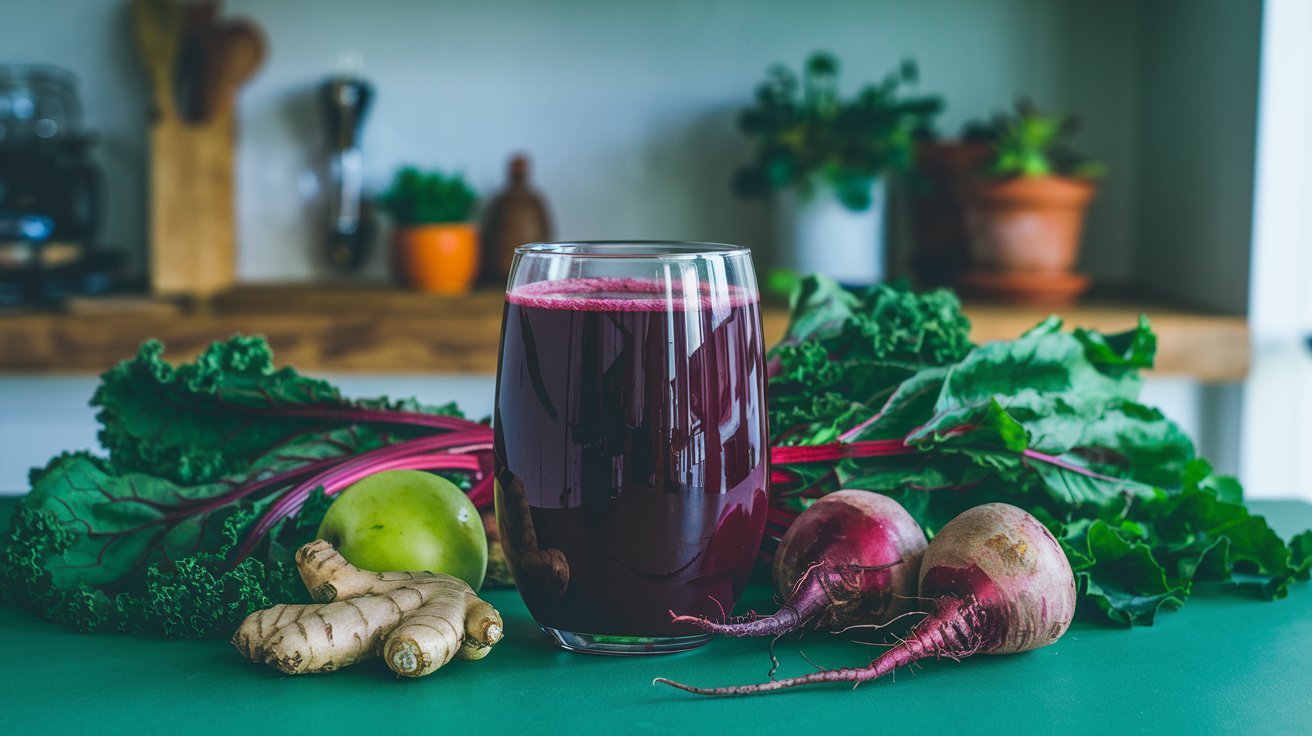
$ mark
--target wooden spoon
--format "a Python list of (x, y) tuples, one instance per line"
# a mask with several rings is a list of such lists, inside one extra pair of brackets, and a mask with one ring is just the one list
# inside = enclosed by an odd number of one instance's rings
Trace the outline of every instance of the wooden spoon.
[(176, 117), (176, 110), (173, 100), (173, 75), (179, 46), (182, 24), (182, 14), (175, 0), (132, 0), (131, 11), (138, 53), (151, 86), (152, 120)]
[(220, 24), (215, 30), (217, 37), (213, 45), (216, 50), (214, 62), (218, 76), (210, 87), (211, 101), (206, 107), (212, 117), (224, 112), (231, 112), (235, 107), (237, 90), (256, 73), (264, 61), (267, 46), (264, 35), (256, 24), (246, 19), (236, 19)]

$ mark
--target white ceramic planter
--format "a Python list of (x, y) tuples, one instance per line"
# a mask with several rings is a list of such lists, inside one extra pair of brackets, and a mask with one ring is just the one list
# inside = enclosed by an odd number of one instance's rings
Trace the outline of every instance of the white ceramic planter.
[(777, 266), (794, 270), (800, 274), (819, 273), (851, 286), (865, 286), (883, 281), (886, 273), (886, 210), (887, 190), (885, 180), (881, 178), (874, 181), (870, 208), (855, 213), (843, 205), (828, 187), (817, 186), (810, 197), (803, 197), (795, 190), (778, 192), (774, 200), (775, 262)]

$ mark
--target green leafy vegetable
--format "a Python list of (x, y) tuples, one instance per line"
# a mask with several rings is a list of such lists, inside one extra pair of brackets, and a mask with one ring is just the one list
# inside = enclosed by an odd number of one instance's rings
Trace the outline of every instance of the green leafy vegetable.
[(789, 329), (783, 341), (771, 351), (770, 424), (775, 442), (816, 444), (837, 439), (841, 431), (874, 414), (901, 384), (923, 368), (946, 365), (964, 357), (971, 348), (968, 323), (955, 296), (944, 290), (920, 296), (888, 286), (877, 286), (858, 294), (849, 292), (828, 279), (811, 277), (804, 279), (793, 296)]
[(460, 174), (448, 175), (437, 171), (423, 172), (414, 167), (408, 166), (398, 170), (388, 190), (382, 195), (381, 202), (399, 225), (411, 225), (467, 222), (472, 215), (477, 198), (475, 193)]
[(1076, 573), (1085, 607), (1121, 624), (1150, 624), (1159, 608), (1184, 605), (1196, 580), (1220, 581), (1267, 598), (1283, 597), (1290, 582), (1309, 577), (1312, 531), (1284, 543), (1262, 518), (1245, 509), (1237, 480), (1214, 475), (1181, 428), (1155, 409), (1138, 403), (1141, 381), (1138, 371), (1152, 364), (1156, 341), (1145, 318), (1125, 334), (1105, 335), (1089, 330), (1064, 331), (1061, 321), (1051, 317), (1017, 339), (973, 347), (957, 301), (944, 291), (917, 295), (884, 286), (853, 294), (814, 276), (800, 285), (787, 338), (772, 354), (770, 389), (774, 506), (768, 524), (776, 538), (812, 499), (842, 486), (892, 494), (932, 533), (965, 508), (995, 500), (1017, 504), (1044, 520), (1061, 541)]
[(490, 506), (490, 429), (462, 418), (454, 406), (423, 407), (411, 402), (349, 401), (328, 383), (274, 367), (269, 346), (260, 338), (238, 337), (212, 345), (195, 362), (174, 366), (164, 361), (159, 343), (145, 343), (136, 357), (108, 370), (95, 397), (106, 459), (83, 452), (61, 455), (31, 475), (31, 492), (22, 499), (11, 528), (0, 542), (0, 598), (85, 630), (151, 631), (178, 638), (225, 634), (252, 610), (305, 596), (291, 561), (292, 550), (311, 539), (331, 495), (376, 470), (405, 467), (457, 473), (477, 505)]

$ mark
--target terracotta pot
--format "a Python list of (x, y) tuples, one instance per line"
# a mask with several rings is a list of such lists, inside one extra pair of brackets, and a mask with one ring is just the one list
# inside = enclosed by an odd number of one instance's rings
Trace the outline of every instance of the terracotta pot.
[(986, 143), (950, 141), (921, 142), (916, 148), (916, 166), (921, 179), (911, 190), (911, 223), (914, 239), (913, 266), (923, 286), (937, 286), (948, 284), (969, 265), (968, 242), (959, 191), (963, 185), (989, 158), (992, 150)]
[(1096, 185), (1090, 181), (1060, 177), (1023, 177), (1004, 181), (973, 180), (963, 187), (971, 260), (975, 268), (994, 272), (1063, 273), (1071, 271), (1077, 260), (1086, 209), (1096, 192)]
[(402, 285), (424, 292), (447, 295), (467, 294), (477, 277), (479, 266), (479, 249), (477, 227), (468, 223), (444, 223), (399, 227), (394, 234), (392, 267), (394, 279)]

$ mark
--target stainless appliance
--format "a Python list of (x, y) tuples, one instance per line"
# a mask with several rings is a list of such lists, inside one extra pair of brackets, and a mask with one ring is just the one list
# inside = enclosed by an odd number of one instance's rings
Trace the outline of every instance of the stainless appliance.
[(363, 123), (374, 94), (372, 85), (358, 77), (344, 74), (333, 77), (323, 84), (321, 92), (329, 132), (331, 186), (329, 231), (326, 245), (328, 260), (338, 271), (349, 272), (359, 268), (369, 251), (374, 232), (372, 206), (364, 194), (364, 165), (361, 141)]
[[(83, 131), (76, 76), (54, 65), (0, 65), (0, 222), (14, 225), (0, 228), (0, 281), (8, 286), (0, 302), (11, 301), (20, 295), (27, 301), (55, 301), (68, 290), (85, 291), (80, 272), (89, 267), (102, 267), (105, 255), (94, 251), (100, 224), (102, 183), (100, 172), (89, 156), (93, 138)], [(104, 279), (98, 279), (92, 288), (98, 288)], [(39, 229), (30, 224), (44, 223)]]

